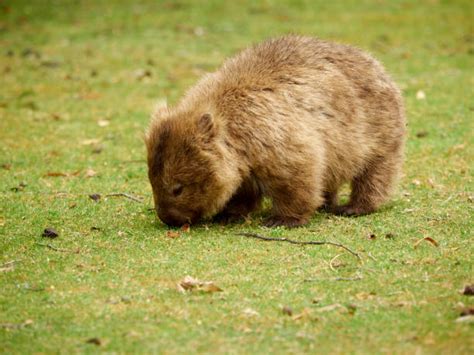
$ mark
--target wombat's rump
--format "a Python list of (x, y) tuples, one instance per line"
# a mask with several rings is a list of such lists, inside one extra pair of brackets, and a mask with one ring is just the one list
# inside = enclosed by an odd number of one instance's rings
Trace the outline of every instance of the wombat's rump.
[[(203, 217), (217, 216), (228, 219), (245, 215), (259, 207), (263, 195), (269, 197), (273, 202), (272, 214), (265, 223), (270, 226), (284, 225), (295, 226), (307, 223), (318, 207), (344, 215), (357, 215), (370, 213), (386, 200), (393, 187), (402, 165), (405, 128), (405, 115), (399, 90), (375, 59), (355, 48), (308, 37), (286, 36), (256, 45), (227, 60), (219, 70), (202, 78), (174, 108), (161, 108), (154, 113), (146, 139), (149, 173), (158, 215), (166, 224), (175, 225), (194, 222)], [(337, 203), (337, 191), (344, 182), (350, 182), (352, 190), (349, 203), (340, 207)]]

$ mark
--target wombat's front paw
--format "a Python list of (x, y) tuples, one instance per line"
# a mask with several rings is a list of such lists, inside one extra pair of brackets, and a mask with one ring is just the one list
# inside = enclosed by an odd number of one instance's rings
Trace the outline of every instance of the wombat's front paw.
[(223, 224), (230, 224), (243, 222), (245, 218), (244, 215), (225, 212), (221, 212), (216, 215), (212, 218), (213, 222)]
[(368, 214), (373, 212), (374, 208), (357, 206), (346, 205), (344, 206), (338, 206), (334, 208), (332, 212), (337, 215), (346, 216), (352, 216), (354, 217)]
[(269, 227), (285, 226), (291, 228), (302, 226), (308, 222), (308, 220), (303, 218), (288, 217), (282, 216), (272, 216), (270, 217), (263, 222), (264, 226)]

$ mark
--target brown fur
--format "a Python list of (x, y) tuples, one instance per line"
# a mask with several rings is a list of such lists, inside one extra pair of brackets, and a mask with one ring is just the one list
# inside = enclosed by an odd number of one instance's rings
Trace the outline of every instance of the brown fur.
[[(398, 89), (378, 62), (370, 56), (352, 47), (301, 36), (285, 36), (259, 44), (226, 61), (221, 69), (202, 78), (173, 109), (158, 109), (153, 116), (146, 140), (148, 155), (149, 174), (158, 215), (166, 224), (177, 225), (215, 215), (227, 219), (247, 214), (260, 206), (262, 196), (268, 196), (273, 202), (272, 216), (265, 223), (270, 226), (297, 226), (307, 223), (316, 210), (323, 207), (338, 214), (355, 215), (371, 213), (385, 201), (393, 187), (402, 166), (405, 129), (405, 116), (402, 100)], [(351, 182), (352, 191), (349, 203), (344, 206), (337, 206), (337, 191), (344, 182)]]

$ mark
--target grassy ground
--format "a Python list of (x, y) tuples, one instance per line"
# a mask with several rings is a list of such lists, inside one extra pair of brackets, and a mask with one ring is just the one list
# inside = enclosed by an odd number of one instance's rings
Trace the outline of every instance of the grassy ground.
[[(464, 286), (473, 283), (473, 169), (474, 6), (471, 1), (208, 1), (12, 1), (0, 1), (0, 323), (0, 353), (76, 352), (152, 352), (175, 353), (206, 352), (253, 353), (321, 352), (350, 353), (468, 353), (473, 347), (473, 323), (456, 322), (462, 307), (473, 307), (473, 298), (460, 293)], [(391, 202), (374, 215), (353, 219), (317, 214), (308, 227), (295, 230), (261, 228), (259, 214), (243, 225), (199, 225), (174, 237), (153, 215), (151, 190), (147, 180), (142, 135), (155, 100), (175, 101), (203, 72), (215, 69), (227, 56), (253, 42), (290, 31), (346, 42), (370, 51), (383, 62), (404, 91), (409, 124), (405, 173), (398, 193)], [(361, 260), (333, 246), (301, 246), (264, 242), (234, 235), (245, 230), (272, 236), (285, 236), (300, 240), (335, 240), (361, 253)], [(176, 284), (187, 275), (215, 282), (224, 292), (178, 292)], [(111, 193), (129, 193), (143, 198), (144, 204), (121, 197), (105, 197)], [(60, 236), (53, 240), (40, 236), (46, 227), (55, 228)], [(97, 203), (87, 196), (94, 193), (102, 195)]]

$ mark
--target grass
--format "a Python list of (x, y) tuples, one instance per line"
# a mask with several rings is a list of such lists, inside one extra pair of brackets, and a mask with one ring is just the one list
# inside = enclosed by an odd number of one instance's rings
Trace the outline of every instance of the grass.
[[(0, 1), (0, 165), (0, 353), (96, 352), (223, 353), (469, 353), (473, 346), (473, 323), (456, 322), (462, 307), (473, 307), (473, 299), (460, 293), (464, 286), (473, 283), (473, 169), (474, 5), (469, 1), (235, 1), (231, 2), (209, 1), (11, 1)], [(380, 59), (403, 89), (409, 123), (405, 171), (397, 196), (377, 213), (355, 219), (316, 214), (308, 227), (294, 230), (261, 228), (259, 214), (247, 223), (228, 226), (199, 225), (173, 239), (167, 236), (168, 229), (156, 219), (152, 211), (151, 189), (147, 180), (142, 135), (155, 100), (174, 101), (205, 72), (217, 68), (226, 57), (253, 42), (287, 32), (305, 33), (360, 46)], [(234, 235), (242, 230), (298, 240), (335, 240), (361, 253), (362, 261), (334, 246), (298, 246), (284, 243), (264, 242)], [(178, 292), (175, 285), (187, 275), (217, 283), (223, 293)], [(143, 203), (105, 194), (125, 192), (145, 198)], [(55, 227), (60, 236), (52, 241), (40, 236), (46, 227)], [(94, 192), (103, 195), (97, 203), (87, 196)], [(425, 237), (433, 238), (439, 246), (424, 240), (415, 247), (416, 242)], [(291, 307), (292, 315), (284, 314), (283, 307)], [(422, 90), (426, 99), (416, 99)], [(47, 176), (59, 172), (69, 176)], [(88, 168), (97, 174), (87, 177)], [(40, 244), (51, 244), (57, 251)]]

